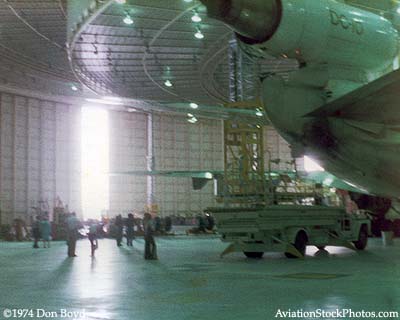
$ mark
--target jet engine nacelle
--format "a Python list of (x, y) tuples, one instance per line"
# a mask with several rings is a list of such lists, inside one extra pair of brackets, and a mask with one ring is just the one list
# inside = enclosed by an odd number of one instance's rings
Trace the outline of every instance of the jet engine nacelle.
[(249, 54), (262, 57), (267, 55), (280, 56), (296, 59), (301, 62), (313, 64), (319, 64), (324, 63), (379, 72), (391, 67), (398, 52), (398, 33), (390, 21), (376, 14), (356, 8), (334, 0), (209, 0), (201, 0), (207, 7), (209, 16), (219, 19), (232, 27), (236, 32), (242, 44), (242, 48)]

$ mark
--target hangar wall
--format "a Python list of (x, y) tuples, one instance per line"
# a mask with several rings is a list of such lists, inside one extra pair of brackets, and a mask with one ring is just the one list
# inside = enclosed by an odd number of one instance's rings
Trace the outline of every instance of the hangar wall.
[[(291, 150), (289, 145), (279, 134), (272, 126), (267, 126), (264, 130), (264, 139), (265, 161), (265, 170), (268, 170), (268, 166), (269, 156), (273, 161), (278, 159), (281, 161), (271, 163), (271, 170), (289, 171), (294, 169), (294, 167), (291, 163), (293, 160), (291, 153)], [(303, 158), (296, 159), (297, 170), (304, 170), (304, 162)]]
[[(189, 124), (183, 116), (153, 115), (153, 142), (154, 162), (156, 170), (201, 170), (222, 169), (223, 165), (222, 135), (220, 122), (213, 120), (202, 121), (197, 125)], [(147, 139), (147, 134), (150, 130), (146, 115), (141, 113), (110, 112), (110, 172), (137, 171), (146, 171), (148, 150)], [(159, 206), (160, 214), (166, 215), (179, 213), (183, 214), (200, 211), (209, 206), (214, 205), (213, 184), (209, 183), (202, 191), (193, 191), (192, 182), (190, 178), (174, 178), (154, 177), (153, 202)], [(125, 215), (133, 210), (142, 212), (147, 202), (147, 193), (148, 179), (143, 176), (134, 176), (120, 176), (110, 177), (110, 216), (121, 214)]]
[[(223, 170), (223, 131), (222, 122), (217, 120), (202, 119), (199, 123), (194, 125), (187, 122), (187, 117), (156, 114), (153, 117), (153, 147), (155, 170), (162, 170), (192, 171), (199, 170)], [(139, 171), (146, 171), (148, 150), (147, 139), (147, 134), (150, 130), (146, 115), (141, 113), (110, 112), (110, 172)], [(193, 190), (191, 178), (178, 178), (154, 177), (154, 187), (153, 202), (158, 205), (161, 215), (179, 214), (184, 215), (197, 213), (208, 207), (216, 205), (213, 193), (213, 183), (208, 183), (206, 187), (198, 191)], [(142, 175), (110, 177), (110, 216), (121, 214), (125, 215), (133, 210), (138, 211), (143, 211), (147, 200), (148, 179)], [(292, 161), (289, 146), (272, 127), (267, 127), (264, 132), (265, 136), (265, 150), (269, 150), (272, 159), (281, 159), (280, 163), (271, 165), (273, 170), (289, 170), (294, 167), (286, 163)], [(266, 158), (266, 170), (268, 167), (268, 152)]]
[(10, 223), (16, 218), (21, 218), (28, 222), (34, 213), (32, 207), (38, 207), (38, 201), (44, 201), (44, 206), (48, 205), (50, 213), (58, 197), (73, 210), (80, 212), (81, 205), (80, 174), (80, 108), (67, 104), (47, 101), (5, 93), (0, 93), (0, 205), (1, 223)]
[[(110, 172), (143, 171), (147, 171), (147, 115), (142, 113), (134, 113), (109, 111), (110, 143)], [(126, 215), (133, 210), (138, 211), (143, 211), (147, 201), (147, 177), (138, 175), (136, 176), (110, 176), (110, 200), (109, 215), (113, 216), (120, 214)]]
[[(186, 117), (179, 117), (167, 115), (159, 115), (154, 117), (154, 147), (156, 168), (162, 170), (190, 170), (194, 171), (199, 170), (223, 170), (223, 153), (222, 124), (219, 120), (202, 119), (199, 123), (194, 125), (187, 122)], [(202, 190), (192, 190), (192, 178), (169, 178), (157, 177), (155, 180), (155, 198), (160, 207), (161, 211), (163, 215), (172, 214), (196, 214), (208, 207), (216, 205), (213, 188), (213, 183), (209, 182)]]

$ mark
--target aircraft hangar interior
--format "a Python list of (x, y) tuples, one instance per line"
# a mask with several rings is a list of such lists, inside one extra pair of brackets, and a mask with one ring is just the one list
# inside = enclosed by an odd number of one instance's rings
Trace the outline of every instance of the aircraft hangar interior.
[(170, 320), (175, 319), (400, 319), (400, 49), (400, 0), (0, 0), (0, 319)]

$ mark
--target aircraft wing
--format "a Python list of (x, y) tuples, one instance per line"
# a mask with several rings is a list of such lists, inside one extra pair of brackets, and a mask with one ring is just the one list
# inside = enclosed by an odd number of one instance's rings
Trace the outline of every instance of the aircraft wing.
[(397, 70), (370, 83), (336, 100), (331, 102), (308, 114), (305, 116), (312, 117), (334, 117), (358, 121), (362, 122), (377, 123), (389, 125), (400, 125), (400, 119), (399, 95), (400, 89), (400, 70)]
[(338, 178), (328, 172), (324, 171), (325, 172), (300, 172), (300, 176), (302, 179), (322, 184), (327, 187), (338, 189), (345, 190), (352, 192), (363, 194), (368, 194), (368, 192), (362, 189), (361, 189), (354, 185)]
[(206, 171), (198, 171), (166, 170), (155, 170), (151, 171), (136, 171), (118, 172), (110, 173), (110, 176), (157, 176), (175, 178), (192, 178), (193, 190), (201, 190), (208, 182), (208, 181), (212, 180), (218, 176), (223, 175), (223, 171), (214, 170)]
[(211, 180), (214, 178), (214, 175), (223, 174), (223, 171), (209, 170), (211, 171), (202, 170), (204, 171), (193, 171), (171, 170), (154, 170), (152, 171), (136, 171), (116, 172), (110, 173), (110, 176), (125, 176), (129, 175), (134, 176), (157, 176), (170, 177), (172, 178), (177, 177), (181, 178), (185, 177), (196, 178), (201, 178)]
[[(155, 170), (151, 171), (131, 171), (110, 173), (110, 176), (157, 176), (173, 178), (192, 178), (193, 188), (195, 190), (200, 190), (211, 180), (223, 177), (225, 171), (221, 170), (196, 171), (172, 170)], [(338, 178), (327, 172), (299, 172), (299, 178), (315, 183), (320, 183), (328, 187), (345, 190), (363, 194), (367, 193), (363, 190)], [(284, 171), (273, 171), (271, 174), (272, 179), (279, 179), (280, 174), (284, 174), (289, 175), (292, 179), (296, 179), (296, 173)], [(266, 173), (266, 177), (268, 177), (269, 173)]]

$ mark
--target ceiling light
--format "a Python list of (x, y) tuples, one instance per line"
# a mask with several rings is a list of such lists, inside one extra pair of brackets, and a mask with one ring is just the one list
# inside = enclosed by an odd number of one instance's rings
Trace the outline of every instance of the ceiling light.
[(194, 115), (190, 113), (188, 113), (187, 116), (190, 117), (194, 117)]
[(193, 1), (194, 0), (185, 0), (183, 1), (189, 3)]
[(120, 4), (125, 4), (126, 2), (126, 0), (116, 0), (114, 1)]
[(397, 13), (400, 14), (400, 6), (397, 10)]
[(194, 103), (190, 103), (190, 108), (194, 109), (198, 109), (199, 105), (198, 107), (198, 104)]
[(73, 84), (72, 86), (71, 84), (71, 90), (74, 91), (78, 91), (78, 87), (77, 86)]
[(195, 117), (191, 117), (193, 118), (190, 118), (189, 117), (188, 122), (194, 124), (198, 122), (198, 119)]
[(134, 108), (131, 107), (126, 110), (131, 113), (133, 112), (137, 112), (138, 110)]
[(193, 16), (191, 18), (192, 21), (196, 23), (198, 23), (202, 21), (202, 19), (196, 11)]
[(170, 80), (166, 80), (164, 83), (164, 85), (168, 87), (172, 87), (173, 85), (171, 81)]
[(263, 116), (263, 112), (259, 109), (256, 109), (256, 116), (261, 117)]
[(132, 18), (128, 13), (125, 18), (123, 20), (124, 23), (128, 25), (132, 25), (134, 22)]
[(198, 39), (202, 39), (204, 38), (204, 34), (200, 31), (202, 30), (197, 29), (197, 31), (194, 36)]

